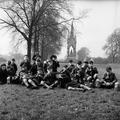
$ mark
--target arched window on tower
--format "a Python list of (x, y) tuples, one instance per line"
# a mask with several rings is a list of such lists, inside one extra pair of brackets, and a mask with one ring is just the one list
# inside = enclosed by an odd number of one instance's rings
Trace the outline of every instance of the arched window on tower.
[(73, 46), (70, 46), (69, 51), (69, 55), (70, 55), (74, 54), (74, 50)]

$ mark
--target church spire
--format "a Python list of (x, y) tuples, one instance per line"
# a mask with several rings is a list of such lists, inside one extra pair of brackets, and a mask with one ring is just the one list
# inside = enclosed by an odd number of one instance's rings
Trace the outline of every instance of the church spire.
[(73, 20), (71, 26), (71, 31), (70, 35), (73, 36), (74, 36), (74, 29)]
[(67, 58), (70, 59), (74, 59), (75, 61), (76, 57), (76, 35), (75, 34), (73, 20), (71, 24), (71, 29), (70, 33), (68, 37), (67, 44)]

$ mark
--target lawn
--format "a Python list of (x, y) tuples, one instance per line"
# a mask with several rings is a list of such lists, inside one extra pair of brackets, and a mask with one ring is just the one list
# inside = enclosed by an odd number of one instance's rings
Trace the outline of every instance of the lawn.
[[(82, 92), (73, 91), (69, 91), (65, 89), (61, 89), (57, 88), (53, 90), (49, 90), (41, 88), (37, 90), (32, 90), (28, 89), (23, 86), (19, 85), (14, 85), (8, 84), (10, 85), (5, 84), (7, 85), (1, 85), (0, 88), (0, 120), (120, 120), (120, 92), (115, 91), (112, 89), (94, 89), (90, 91)], [(111, 65), (119, 80), (120, 76), (120, 65)], [(100, 75), (101, 78), (105, 70), (106, 65), (96, 65), (98, 68)]]

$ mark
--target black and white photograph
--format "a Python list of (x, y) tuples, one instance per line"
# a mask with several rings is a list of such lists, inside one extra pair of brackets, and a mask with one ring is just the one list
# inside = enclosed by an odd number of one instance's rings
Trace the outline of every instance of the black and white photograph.
[(0, 0), (0, 120), (120, 120), (120, 0)]

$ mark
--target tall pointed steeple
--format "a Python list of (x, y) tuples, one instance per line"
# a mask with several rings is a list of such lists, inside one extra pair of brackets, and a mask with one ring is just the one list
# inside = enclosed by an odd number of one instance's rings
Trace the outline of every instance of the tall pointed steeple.
[(72, 20), (71, 29), (71, 33), (73, 36), (74, 32), (74, 29), (73, 22)]
[(71, 59), (75, 60), (76, 58), (76, 37), (74, 27), (73, 21), (72, 20), (71, 26), (71, 30), (68, 37), (67, 44), (67, 55), (69, 59)]
[(71, 28), (70, 37), (75, 37), (74, 29), (74, 25), (72, 20)]

